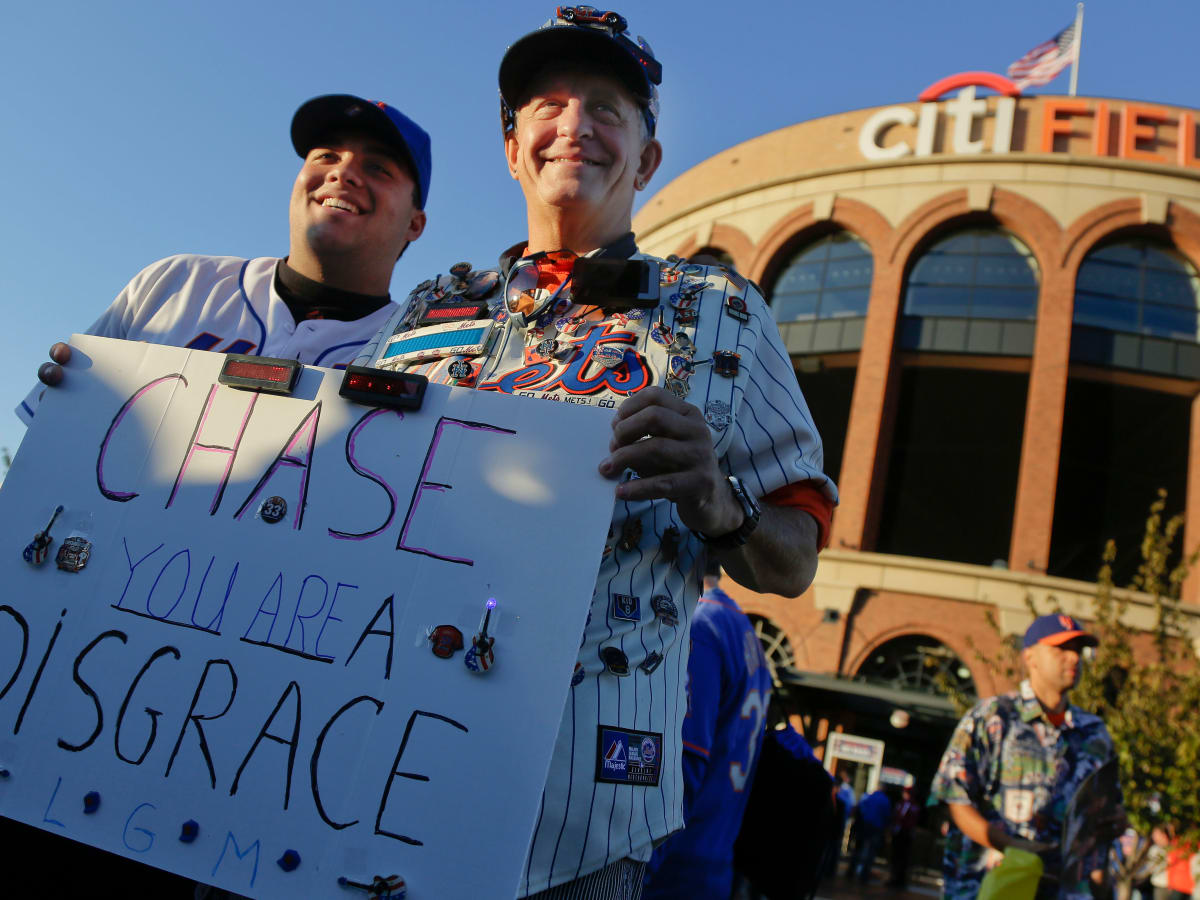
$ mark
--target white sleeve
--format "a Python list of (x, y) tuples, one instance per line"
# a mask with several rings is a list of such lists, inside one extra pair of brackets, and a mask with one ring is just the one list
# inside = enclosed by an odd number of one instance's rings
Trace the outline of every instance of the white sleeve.
[[(84, 333), (99, 336), (123, 339), (127, 337), (137, 309), (169, 268), (176, 257), (168, 257), (152, 264), (141, 271), (130, 281), (105, 311)], [(14, 411), (25, 425), (31, 424), (46, 386), (38, 382)]]

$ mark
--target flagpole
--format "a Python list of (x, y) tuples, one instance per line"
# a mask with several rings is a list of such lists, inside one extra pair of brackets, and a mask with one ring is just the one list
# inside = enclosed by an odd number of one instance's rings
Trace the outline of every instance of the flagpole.
[(1084, 2), (1078, 2), (1074, 28), (1074, 57), (1072, 64), (1069, 91), (1069, 96), (1077, 96), (1079, 59), (1081, 52), (1082, 30), (1083, 24)]

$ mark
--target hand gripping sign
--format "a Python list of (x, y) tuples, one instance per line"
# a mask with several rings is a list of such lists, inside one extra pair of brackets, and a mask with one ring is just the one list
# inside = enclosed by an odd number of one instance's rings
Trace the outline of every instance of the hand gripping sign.
[[(578, 407), (430, 385), (419, 410), (351, 404), (337, 394), (342, 374), (306, 366), (288, 396), (218, 383), (222, 355), (78, 336), (67, 380), (48, 394), (0, 492), (0, 574), (0, 769), (0, 813), (66, 837), (254, 897), (338, 896), (346, 884), (405, 883), (415, 896), (469, 897), (515, 895), (573, 665), (585, 619), (596, 574), (577, 560), (600, 557), (612, 508), (612, 487), (595, 472), (611, 434), (608, 415)], [(430, 631), (444, 625), (475, 635), (487, 599), (495, 598), (485, 630), (504, 660), (482, 679), (463, 666), (461, 653), (431, 654)], [(31, 536), (45, 534), (51, 517), (55, 545), (77, 537), (91, 545), (87, 566), (70, 572), (22, 559)], [(514, 534), (536, 545), (540, 565), (510, 551)], [(504, 770), (504, 791), (495, 791), (497, 766)]]

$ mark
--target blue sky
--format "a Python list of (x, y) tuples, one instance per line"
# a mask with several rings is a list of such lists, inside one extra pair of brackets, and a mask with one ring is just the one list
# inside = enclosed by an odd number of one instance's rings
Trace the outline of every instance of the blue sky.
[[(5, 7), (5, 52), (0, 58), (8, 213), (0, 219), (0, 292), (7, 320), (0, 356), (0, 447), (16, 448), (25, 429), (10, 411), (24, 397), (51, 342), (87, 328), (138, 269), (175, 251), (250, 256), (286, 254), (288, 193), (299, 164), (287, 139), (291, 114), (302, 101), (319, 93), (344, 92), (390, 101), (421, 123), (432, 134), (434, 161), (428, 229), (396, 268), (393, 297), (461, 259), (482, 265), (524, 234), (524, 204), (503, 166), (494, 75), (506, 45), (550, 16), (554, 4), (521, 0), (504, 4), (383, 2), (379, 0), (256, 2), (46, 2)], [(643, 199), (691, 166), (733, 144), (806, 119), (857, 108), (914, 100), (921, 89), (946, 75), (965, 70), (1003, 71), (1011, 61), (1073, 20), (1075, 3), (1022, 0), (987, 4), (965, 0), (864, 0), (854, 3), (761, 0), (756, 3), (666, 2), (617, 6), (663, 61), (662, 166)], [(1188, 0), (1091, 0), (1086, 8), (1080, 93), (1200, 107), (1193, 58), (1200, 6)], [(1067, 73), (1035, 92), (1067, 93)]]

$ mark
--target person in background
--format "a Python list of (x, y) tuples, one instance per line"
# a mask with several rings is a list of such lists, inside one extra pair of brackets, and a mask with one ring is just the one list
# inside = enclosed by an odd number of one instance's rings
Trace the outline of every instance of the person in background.
[(914, 799), (914, 788), (910, 785), (903, 788), (902, 796), (894, 811), (891, 823), (891, 875), (887, 886), (902, 888), (906, 887), (908, 880), (908, 869), (910, 864), (913, 839), (919, 820), (920, 810)]
[[(975, 898), (987, 869), (996, 864), (1008, 846), (1042, 855), (1045, 868), (1038, 898), (1075, 898), (1092, 896), (1088, 876), (1069, 884), (1060, 884), (1062, 830), (1067, 807), (1083, 780), (1114, 757), (1113, 743), (1102, 719), (1068, 703), (1068, 694), (1079, 681), (1084, 649), (1098, 643), (1075, 619), (1060, 613), (1037, 617), (1024, 634), (1022, 658), (1028, 675), (1017, 691), (981, 700), (960, 721), (942, 758), (931, 792), (931, 802), (946, 803), (952, 822), (943, 861), (943, 896), (952, 900)], [(1097, 829), (1117, 829), (1098, 843), (1104, 850), (1125, 824), (1097, 823)], [(1087, 873), (1103, 868), (1103, 859), (1094, 859), (1082, 869)]]
[(871, 880), (873, 864), (881, 848), (892, 814), (892, 804), (886, 792), (880, 787), (862, 799), (857, 809), (859, 829), (858, 845), (851, 861), (850, 875), (856, 877), (859, 882), (865, 884)]
[(704, 587), (690, 631), (692, 645), (688, 665), (688, 712), (682, 726), (685, 828), (656, 849), (647, 868), (643, 900), (687, 900), (704, 897), (729, 898), (734, 880), (734, 842), (739, 833), (762, 742), (765, 714), (771, 691), (771, 678), (754, 626), (733, 599), (719, 587), (720, 566), (710, 558), (704, 577)]

